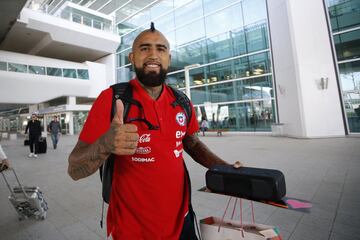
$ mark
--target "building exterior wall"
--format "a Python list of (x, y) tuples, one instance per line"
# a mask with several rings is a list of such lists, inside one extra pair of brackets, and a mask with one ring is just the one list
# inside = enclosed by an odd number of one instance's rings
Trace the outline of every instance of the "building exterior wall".
[[(321, 1), (306, 1), (275, 0), (273, 1), (268, 1), (268, 8), (271, 33), (273, 55), (278, 97), (279, 115), (279, 119), (284, 125), (284, 134), (296, 137), (318, 137), (343, 136), (345, 133), (344, 123), (342, 118), (341, 103), (338, 91), (338, 86), (336, 73), (332, 53), (332, 48), (328, 30), (323, 2)], [(323, 89), (321, 86), (321, 78), (327, 79), (327, 86)]]
[[(104, 64), (91, 62), (79, 63), (54, 59), (35, 56), (31, 55), (15, 53), (6, 51), (0, 51), (0, 75), (1, 81), (0, 98), (0, 102), (5, 103), (39, 103), (53, 99), (62, 96), (75, 96), (93, 98), (97, 97), (101, 90), (107, 86), (105, 81), (106, 75), (106, 68)], [(70, 69), (78, 76), (70, 77), (66, 75), (66, 71)], [(40, 73), (32, 72), (31, 67), (41, 68), (44, 72)], [(82, 77), (76, 74), (78, 70), (85, 71), (87, 76)], [(59, 74), (50, 75), (49, 69), (59, 71)]]

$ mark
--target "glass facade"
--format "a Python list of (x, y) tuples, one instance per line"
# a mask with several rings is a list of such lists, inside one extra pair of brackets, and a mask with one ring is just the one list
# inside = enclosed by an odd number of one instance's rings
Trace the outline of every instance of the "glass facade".
[(275, 100), (273, 92), (273, 79), (266, 4), (266, 0), (226, 0), (222, 1), (202, 0), (166, 0), (158, 3), (126, 20), (118, 22), (117, 28), (120, 33), (122, 41), (117, 52), (117, 82), (125, 82), (133, 78), (134, 74), (127, 57), (131, 49), (131, 45), (135, 37), (142, 31), (149, 28), (151, 20), (157, 29), (164, 33), (170, 43), (172, 60), (168, 75), (168, 84), (185, 91), (185, 67), (194, 64), (200, 64), (200, 67), (190, 69), (190, 87), (191, 97), (197, 112), (198, 121), (203, 115), (207, 118), (213, 128), (224, 128), (234, 131), (271, 131), (271, 125), (275, 120)]
[(348, 129), (350, 133), (360, 133), (360, 1), (356, 0), (326, 0), (327, 4), (333, 38), (333, 40), (335, 47), (339, 72), (339, 76), (341, 87), (343, 103), (347, 121)]
[(0, 61), (0, 71), (7, 71), (25, 73), (35, 74), (40, 75), (44, 75), (60, 77), (80, 79), (89, 80), (89, 73), (87, 69), (78, 69), (58, 68), (39, 66), (28, 65), (15, 63), (7, 62)]

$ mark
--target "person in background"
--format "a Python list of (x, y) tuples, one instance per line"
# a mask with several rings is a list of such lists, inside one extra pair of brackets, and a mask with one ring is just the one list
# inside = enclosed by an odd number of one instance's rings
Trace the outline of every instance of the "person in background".
[(56, 149), (58, 143), (59, 137), (61, 134), (61, 126), (57, 116), (54, 116), (53, 120), (52, 120), (48, 126), (48, 131), (51, 135), (52, 142), (53, 144), (53, 148)]
[(30, 119), (26, 127), (25, 133), (26, 135), (29, 130), (29, 140), (30, 154), (27, 156), (36, 158), (39, 156), (37, 155), (38, 151), (39, 138), (41, 135), (41, 124), (39, 120), (37, 120), (37, 116), (36, 114), (32, 114)]
[(4, 170), (5, 170), (10, 167), (10, 164), (5, 153), (2, 148), (1, 143), (0, 145), (0, 162), (1, 160), (0, 168), (0, 172)]
[(200, 131), (202, 132), (203, 136), (205, 136), (205, 132), (208, 130), (209, 126), (206, 116), (202, 116), (202, 117), (200, 125)]

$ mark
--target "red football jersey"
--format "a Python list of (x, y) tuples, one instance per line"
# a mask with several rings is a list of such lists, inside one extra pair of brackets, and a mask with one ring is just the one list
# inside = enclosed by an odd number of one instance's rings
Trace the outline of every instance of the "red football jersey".
[[(107, 218), (107, 226), (108, 234), (112, 234), (114, 239), (158, 240), (162, 239), (171, 240), (178, 240), (182, 229), (184, 217), (188, 210), (188, 193), (182, 155), (183, 151), (182, 139), (187, 135), (191, 135), (198, 131), (198, 125), (193, 107), (192, 117), (187, 127), (187, 121), (184, 109), (178, 105), (174, 108), (171, 104), (176, 100), (171, 90), (166, 85), (157, 100), (153, 100), (141, 86), (137, 80), (130, 80), (133, 87), (133, 98), (141, 103), (143, 110), (135, 105), (131, 106), (126, 122), (139, 118), (146, 118), (152, 125), (157, 126), (158, 130), (149, 130), (146, 124), (137, 120), (130, 123), (137, 125), (139, 137), (138, 145), (135, 155), (116, 156), (111, 195)], [(110, 87), (101, 93), (93, 105), (79, 138), (80, 140), (90, 144), (107, 131), (110, 125), (110, 118), (112, 95), (112, 91)]]

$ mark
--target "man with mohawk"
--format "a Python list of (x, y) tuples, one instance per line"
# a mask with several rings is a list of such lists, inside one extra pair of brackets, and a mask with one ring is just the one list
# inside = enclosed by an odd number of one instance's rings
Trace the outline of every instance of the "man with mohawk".
[(93, 105), (78, 141), (69, 158), (68, 174), (75, 180), (87, 177), (97, 171), (110, 154), (115, 154), (114, 169), (111, 193), (107, 217), (107, 232), (116, 240), (197, 240), (194, 228), (193, 213), (190, 201), (190, 187), (182, 154), (184, 150), (197, 162), (207, 168), (211, 167), (216, 164), (228, 164), (209, 150), (199, 139), (196, 134), (199, 128), (192, 104), (189, 102), (192, 112), (190, 119), (186, 119), (186, 113), (180, 105), (173, 105), (175, 98), (173, 90), (165, 84), (166, 76), (170, 63), (170, 48), (168, 40), (151, 23), (151, 28), (143, 31), (136, 38), (133, 43), (129, 58), (136, 72), (136, 78), (129, 82), (132, 88), (132, 98), (141, 104), (131, 106), (124, 120), (124, 103), (120, 100), (116, 100), (116, 112), (111, 122), (109, 121), (111, 114), (113, 89), (109, 88), (102, 92)]

